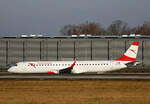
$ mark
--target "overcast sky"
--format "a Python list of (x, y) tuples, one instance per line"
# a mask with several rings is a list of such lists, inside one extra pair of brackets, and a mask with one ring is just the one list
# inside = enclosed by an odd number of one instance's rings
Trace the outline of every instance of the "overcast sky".
[(82, 23), (86, 21), (96, 22), (106, 27), (113, 21), (119, 19), (128, 22), (130, 26), (135, 26), (139, 24), (141, 24), (145, 21), (150, 21), (150, 0), (0, 0), (0, 36), (11, 36), (23, 33), (47, 33), (52, 36), (60, 35), (59, 31), (64, 25), (71, 24), (78, 24)]

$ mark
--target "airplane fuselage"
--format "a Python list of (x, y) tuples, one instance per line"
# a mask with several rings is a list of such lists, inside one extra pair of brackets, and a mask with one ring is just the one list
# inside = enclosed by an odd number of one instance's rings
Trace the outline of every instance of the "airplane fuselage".
[[(9, 69), (9, 71), (15, 71), (15, 73), (46, 73), (50, 72), (52, 73), (59, 74), (59, 71), (62, 69), (64, 69), (71, 66), (74, 61), (40, 61), (42, 62), (38, 61), (40, 62), (21, 62), (17, 63), (17, 66), (14, 66)], [(109, 71), (117, 70), (120, 69), (128, 67), (123, 63), (118, 61), (76, 61), (76, 62), (72, 70), (71, 69), (71, 73), (80, 73), (93, 72), (97, 72), (101, 73)]]

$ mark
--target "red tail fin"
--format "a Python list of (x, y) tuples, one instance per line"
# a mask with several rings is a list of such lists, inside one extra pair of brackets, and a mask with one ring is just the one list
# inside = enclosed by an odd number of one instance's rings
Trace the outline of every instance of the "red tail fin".
[(117, 59), (114, 60), (117, 61), (136, 61), (137, 51), (138, 53), (139, 42), (137, 41), (138, 42), (133, 42), (132, 44), (122, 57), (121, 57)]

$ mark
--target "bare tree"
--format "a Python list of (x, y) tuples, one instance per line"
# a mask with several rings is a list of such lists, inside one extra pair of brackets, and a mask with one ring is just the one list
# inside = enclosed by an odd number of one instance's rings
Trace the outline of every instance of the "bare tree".
[(71, 33), (71, 25), (69, 24), (70, 25), (65, 25), (62, 29), (61, 27), (60, 33), (64, 35), (67, 35)]
[(145, 21), (141, 26), (139, 25), (136, 27), (130, 28), (126, 22), (119, 20), (115, 20), (117, 21), (113, 21), (107, 29), (106, 31), (100, 24), (93, 22), (88, 22), (88, 21), (84, 23), (76, 25), (75, 24), (71, 25), (72, 24), (66, 25), (65, 26), (61, 28), (60, 33), (64, 35), (72, 35), (76, 34), (74, 35), (87, 34), (96, 35), (107, 34), (116, 35), (131, 34), (137, 34), (146, 35), (150, 35), (150, 23), (149, 21)]
[(141, 30), (141, 26), (138, 25), (137, 27), (130, 28), (129, 33), (130, 34), (140, 34)]
[(117, 21), (113, 21), (111, 25), (108, 27), (107, 32), (108, 34), (115, 35), (120, 35), (127, 34), (129, 31), (128, 23), (125, 22), (120, 20), (115, 20)]
[(98, 35), (103, 34), (105, 30), (103, 29), (105, 28), (101, 28), (103, 27), (99, 24), (94, 22), (90, 22), (90, 24), (87, 20), (87, 22), (77, 25), (67, 25), (63, 27), (60, 31), (61, 34), (66, 35), (70, 35), (77, 34), (75, 35), (83, 34), (87, 34)]
[(150, 22), (149, 21), (145, 21), (143, 25), (141, 27), (140, 34), (145, 35), (150, 35)]
[(145, 35), (150, 35), (150, 22), (146, 21), (140, 26), (139, 24), (138, 26), (131, 29), (130, 32), (131, 33)]

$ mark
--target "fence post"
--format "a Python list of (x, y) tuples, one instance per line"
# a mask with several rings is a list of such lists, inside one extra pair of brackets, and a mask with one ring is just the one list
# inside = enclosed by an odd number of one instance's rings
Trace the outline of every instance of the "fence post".
[(74, 40), (74, 60), (76, 60), (76, 42)]
[(7, 68), (8, 60), (8, 41), (6, 41), (6, 66)]
[(41, 40), (40, 42), (40, 62), (42, 58), (41, 51)]
[(93, 41), (91, 39), (91, 60), (93, 60)]
[(110, 57), (110, 51), (109, 53), (110, 49), (109, 50), (110, 46), (109, 40), (108, 39), (107, 45), (108, 45), (107, 49), (107, 53), (108, 57), (107, 57), (109, 61)]
[(58, 58), (59, 52), (58, 54), (59, 49), (58, 51), (58, 46), (59, 44), (57, 39), (57, 60), (58, 62)]
[(127, 43), (125, 39), (125, 53), (127, 49), (126, 43)]
[[(44, 44), (46, 48), (46, 58), (43, 59), (45, 60), (46, 59), (48, 62), (48, 40), (47, 38), (45, 43), (47, 44)], [(45, 56), (45, 55), (44, 54), (44, 56)]]
[(25, 44), (23, 40), (23, 61), (25, 61)]
[(144, 61), (144, 41), (142, 41), (142, 66), (145, 64), (143, 63)]

